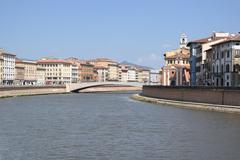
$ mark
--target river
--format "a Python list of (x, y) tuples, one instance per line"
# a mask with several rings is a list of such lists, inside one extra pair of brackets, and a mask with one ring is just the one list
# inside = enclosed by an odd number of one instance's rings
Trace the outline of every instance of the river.
[(162, 159), (173, 160), (235, 160), (240, 158), (240, 115), (184, 109), (167, 106), (162, 106), (140, 102), (129, 99), (130, 93), (119, 93), (111, 94), (107, 93), (89, 94), (66, 94), (18, 97), (0, 99), (0, 160), (158, 160)]

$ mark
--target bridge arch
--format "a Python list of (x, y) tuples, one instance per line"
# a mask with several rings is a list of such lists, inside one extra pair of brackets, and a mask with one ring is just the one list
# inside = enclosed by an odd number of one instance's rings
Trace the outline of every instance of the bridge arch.
[(83, 83), (78, 83), (66, 84), (66, 92), (77, 92), (84, 89), (96, 87), (101, 86), (115, 85), (116, 86), (125, 86), (142, 87), (143, 85), (143, 83), (135, 82), (85, 82)]

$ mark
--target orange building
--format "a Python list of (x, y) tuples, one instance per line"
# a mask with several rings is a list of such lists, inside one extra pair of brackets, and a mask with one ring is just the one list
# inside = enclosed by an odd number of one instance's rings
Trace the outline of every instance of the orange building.
[(168, 86), (170, 85), (175, 86), (186, 86), (190, 85), (190, 66), (189, 62), (190, 54), (190, 50), (186, 47), (182, 45), (181, 44), (182, 40), (180, 40), (180, 48), (178, 49), (167, 52), (164, 55), (165, 65), (162, 70), (162, 81), (163, 85)]

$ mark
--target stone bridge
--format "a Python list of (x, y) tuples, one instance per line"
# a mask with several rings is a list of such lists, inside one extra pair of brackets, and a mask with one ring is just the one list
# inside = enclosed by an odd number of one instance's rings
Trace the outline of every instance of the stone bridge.
[(126, 86), (141, 87), (145, 84), (144, 83), (134, 82), (84, 82), (82, 83), (76, 83), (66, 84), (66, 92), (76, 92), (80, 90), (87, 89), (85, 88), (90, 88), (100, 86), (114, 85), (117, 86)]

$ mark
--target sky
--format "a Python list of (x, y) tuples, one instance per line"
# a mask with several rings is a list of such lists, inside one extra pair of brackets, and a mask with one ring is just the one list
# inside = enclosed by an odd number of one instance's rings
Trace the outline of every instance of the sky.
[(240, 0), (203, 0), (199, 1), (195, 0), (97, 0), (0, 0), (0, 48), (4, 48), (5, 50), (16, 54), (18, 58), (37, 59), (44, 57), (56, 57), (60, 58), (75, 57), (82, 59), (90, 59), (104, 57), (110, 58), (120, 62), (126, 60), (130, 62), (155, 68), (160, 68), (163, 64), (163, 55), (166, 51), (179, 48), (180, 33), (186, 33), (189, 40), (197, 39), (208, 36), (214, 31), (222, 31), (236, 33), (240, 31), (240, 22), (239, 20)]

